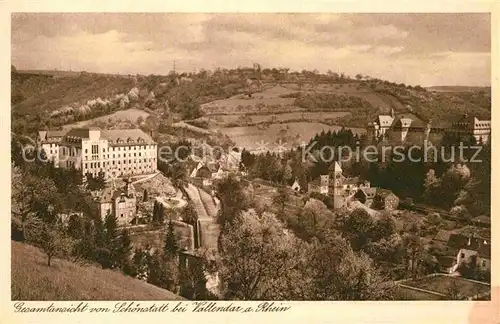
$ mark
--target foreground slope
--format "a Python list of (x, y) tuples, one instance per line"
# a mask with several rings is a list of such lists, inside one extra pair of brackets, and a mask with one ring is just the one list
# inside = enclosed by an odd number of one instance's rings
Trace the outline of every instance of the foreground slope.
[(12, 300), (177, 300), (184, 299), (171, 292), (157, 287), (140, 280), (126, 276), (118, 272), (110, 270), (104, 270), (94, 266), (83, 266), (64, 260), (55, 260), (51, 267), (47, 267), (45, 254), (36, 247), (12, 241), (12, 255), (11, 259), (12, 279), (11, 287), (12, 291)]

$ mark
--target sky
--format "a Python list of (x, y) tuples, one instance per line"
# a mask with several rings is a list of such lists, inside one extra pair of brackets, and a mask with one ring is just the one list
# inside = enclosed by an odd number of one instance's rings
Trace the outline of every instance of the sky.
[(293, 71), (310, 70), (341, 72), (353, 76), (358, 73), (395, 82), (422, 86), (451, 85), (490, 86), (491, 54), (490, 15), (486, 13), (382, 14), (285, 14), (262, 13), (258, 14), (132, 13), (20, 13), (12, 15), (12, 64), (18, 69), (50, 69), (127, 74), (167, 74), (173, 67), (174, 59), (177, 72), (188, 72), (203, 69), (249, 67), (258, 62), (263, 68), (286, 67)]

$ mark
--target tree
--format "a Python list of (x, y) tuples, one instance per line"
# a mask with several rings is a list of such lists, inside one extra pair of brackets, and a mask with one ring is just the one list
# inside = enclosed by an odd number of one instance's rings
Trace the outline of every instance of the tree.
[(131, 256), (132, 247), (132, 243), (129, 232), (127, 229), (122, 229), (121, 234), (119, 237), (117, 247), (116, 256), (115, 256), (118, 267), (119, 266), (123, 269), (124, 267), (129, 265), (130, 256)]
[(27, 240), (25, 226), (29, 218), (37, 216), (43, 218), (47, 221), (51, 221), (50, 216), (54, 216), (55, 212), (50, 213), (51, 206), (58, 206), (59, 204), (56, 194), (57, 192), (54, 182), (46, 178), (31, 174), (12, 165), (11, 196), (11, 210), (12, 216), (13, 236), (17, 231), (21, 240)]
[(283, 179), (285, 183), (285, 184), (291, 180), (293, 176), (292, 170), (291, 166), (287, 163), (284, 167), (283, 170)]
[(280, 186), (277, 191), (278, 191), (274, 198), (273, 197), (273, 202), (279, 206), (279, 212), (282, 217), (284, 214), (286, 203), (288, 202), (289, 198), (289, 194), (288, 189), (284, 186)]
[(147, 278), (147, 282), (162, 288), (175, 292), (175, 288), (178, 278), (178, 265), (172, 260), (165, 260), (159, 251), (155, 251), (151, 256), (146, 259), (148, 260), (147, 267), (148, 271)]
[(180, 162), (176, 161), (177, 162), (172, 163), (170, 167), (170, 175), (169, 173), (172, 183), (172, 184), (175, 188), (182, 189), (186, 183), (187, 181), (187, 176), (185, 168)]
[(148, 260), (150, 256), (150, 249), (148, 248), (144, 249), (136, 248), (133, 254), (131, 271), (128, 274), (141, 280), (147, 280), (148, 274)]
[(181, 267), (180, 274), (181, 283), (180, 290), (180, 295), (189, 300), (209, 300), (218, 299), (206, 287), (208, 280), (206, 276), (213, 273), (215, 269), (211, 264), (210, 257), (204, 253), (201, 257), (190, 258), (187, 266)]
[(57, 256), (62, 257), (67, 256), (71, 253), (73, 246), (73, 241), (68, 237), (61, 231), (57, 230), (57, 228), (50, 224), (44, 223), (41, 225), (39, 237), (36, 240), (38, 244), (47, 255), (47, 264), (50, 268), (52, 257)]
[(419, 232), (413, 230), (408, 233), (403, 234), (403, 246), (405, 250), (406, 257), (405, 260), (406, 264), (405, 265), (405, 269), (410, 272), (410, 275), (415, 279), (418, 273), (417, 272), (420, 258), (421, 258), (424, 249), (423, 244), (419, 235)]
[(218, 183), (216, 189), (216, 194), (221, 206), (217, 217), (217, 221), (221, 227), (221, 231), (224, 232), (227, 226), (231, 224), (234, 219), (244, 210), (248, 207), (248, 202), (244, 193), (241, 183), (233, 177), (229, 176)]
[(311, 281), (312, 299), (317, 300), (376, 300), (391, 299), (393, 285), (387, 283), (386, 279), (380, 275), (378, 271), (374, 266), (372, 260), (364, 253), (356, 253), (345, 239), (333, 233), (329, 233), (323, 243), (314, 240), (309, 254), (310, 258), (309, 262), (310, 266), (309, 270)]
[(103, 267), (107, 267), (108, 265), (112, 268), (119, 265), (118, 255), (120, 248), (119, 234), (118, 229), (117, 220), (116, 216), (109, 212), (108, 212), (105, 218), (104, 223), (104, 243), (101, 247), (100, 254), (100, 259), (104, 262)]
[(218, 266), (220, 277), (225, 284), (223, 294), (225, 299), (253, 300), (258, 299), (286, 299), (294, 298), (293, 293), (296, 289), (301, 289), (293, 279), (301, 264), (301, 260), (297, 253), (304, 253), (305, 249), (299, 247), (299, 242), (293, 235), (285, 233), (282, 225), (273, 214), (267, 213), (257, 215), (253, 209), (242, 213), (226, 228), (228, 229), (222, 240), (223, 251)]
[(371, 216), (364, 209), (358, 208), (353, 211), (347, 220), (344, 225), (344, 229), (351, 243), (353, 249), (357, 251), (361, 249), (369, 242), (370, 238), (370, 234), (372, 231), (374, 226), (374, 222)]
[(360, 80), (364, 77), (360, 74), (356, 74), (356, 76), (355, 76), (357, 80)]
[(163, 204), (160, 203), (156, 201), (155, 202), (153, 206), (153, 212), (152, 219), (153, 223), (157, 225), (165, 223), (164, 222), (164, 214), (165, 216), (164, 208)]
[(192, 204), (193, 203), (188, 203), (185, 207), (181, 212), (181, 215), (182, 221), (188, 224), (195, 226), (196, 223), (198, 218), (197, 215), (196, 211)]
[(373, 241), (378, 241), (383, 238), (387, 238), (396, 233), (396, 224), (394, 220), (390, 214), (384, 214), (383, 217), (376, 221), (371, 231), (370, 236)]
[(172, 220), (171, 219), (168, 223), (166, 235), (164, 241), (164, 246), (163, 251), (166, 258), (174, 259), (177, 255), (180, 249)]

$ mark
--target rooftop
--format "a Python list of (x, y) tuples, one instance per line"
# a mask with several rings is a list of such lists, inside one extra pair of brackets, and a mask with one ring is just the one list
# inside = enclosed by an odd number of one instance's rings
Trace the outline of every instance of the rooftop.
[[(146, 133), (140, 129), (126, 129), (106, 130), (102, 130), (98, 128), (94, 127), (88, 128), (78, 128), (72, 129), (66, 132), (63, 136), (74, 138), (86, 139), (90, 138), (90, 131), (100, 131), (100, 138), (107, 139), (110, 145), (125, 145), (133, 143), (146, 144), (153, 144), (154, 142), (150, 135)], [(64, 132), (63, 131), (59, 131), (58, 135)], [(50, 132), (56, 132), (55, 130)]]
[(451, 234), (447, 244), (451, 248), (472, 250), (473, 251), (477, 251), (480, 257), (489, 259), (491, 250), (490, 246), (490, 242), (482, 238), (473, 237), (473, 236), (469, 237), (461, 234)]

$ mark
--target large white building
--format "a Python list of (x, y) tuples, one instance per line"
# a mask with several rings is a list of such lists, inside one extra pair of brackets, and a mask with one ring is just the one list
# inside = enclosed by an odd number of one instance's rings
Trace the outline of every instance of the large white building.
[(73, 129), (66, 132), (58, 131), (40, 131), (38, 141), (41, 148), (43, 148), (48, 158), (52, 159), (56, 167), (67, 168), (73, 167), (81, 171), (83, 176), (91, 174), (96, 178), (100, 173), (106, 178), (151, 174), (157, 172), (157, 145), (151, 136), (139, 129), (107, 130), (101, 130), (97, 128), (86, 128), (84, 129)]

